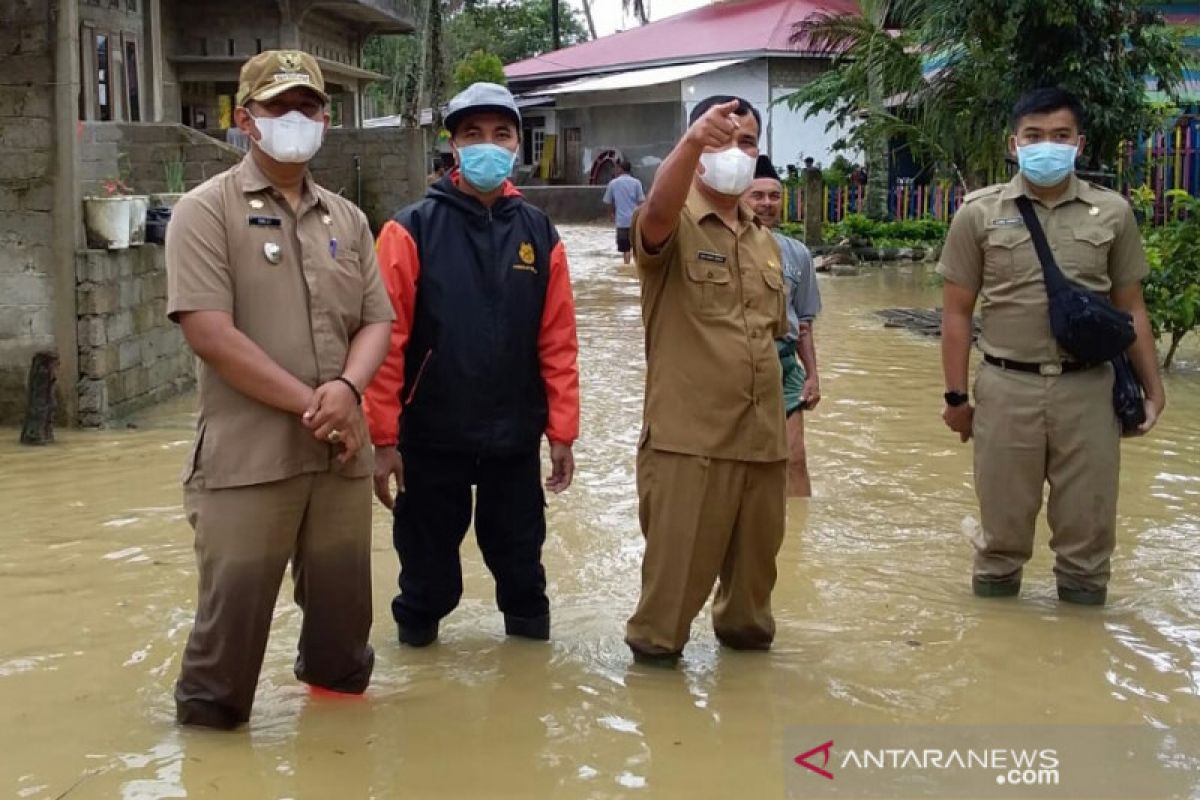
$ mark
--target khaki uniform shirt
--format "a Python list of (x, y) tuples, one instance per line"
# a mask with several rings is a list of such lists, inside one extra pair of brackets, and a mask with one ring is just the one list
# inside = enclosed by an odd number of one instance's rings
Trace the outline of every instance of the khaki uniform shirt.
[(1008, 183), (991, 186), (968, 195), (953, 220), (938, 269), (947, 280), (981, 294), (981, 349), (994, 357), (1033, 363), (1061, 362), (1069, 358), (1054, 339), (1049, 323), (1047, 295), (1041, 265), (1014, 199), (1026, 194), (1030, 197), (1059, 267), (1069, 280), (1091, 291), (1106, 294), (1113, 289), (1140, 282), (1149, 272), (1136, 220), (1128, 202), (1119, 194), (1072, 177), (1065, 193), (1048, 208), (1028, 192), (1024, 178), (1019, 174)]
[(779, 461), (788, 458), (780, 365), (774, 340), (788, 332), (780, 251), (770, 231), (758, 224), (747, 208), (739, 207), (737, 233), (729, 229), (703, 195), (693, 188), (681, 214), (678, 227), (656, 255), (644, 251), (639, 230), (640, 210), (633, 216), (633, 239), (641, 285), (642, 313), (646, 338), (647, 375), (642, 443), (659, 450), (706, 457), (757, 462)]
[[(372, 235), (364, 214), (349, 201), (324, 189), (306, 177), (300, 208), (295, 212), (248, 156), (239, 164), (188, 193), (174, 208), (167, 235), (168, 316), (177, 322), (180, 312), (211, 310), (230, 312), (236, 327), (283, 368), (313, 388), (342, 374), (352, 338), (366, 324), (392, 321), (394, 315), (378, 270)], [(348, 465), (337, 465), (335, 447), (315, 439), (297, 415), (260, 403), (228, 385), (210, 365), (200, 362), (200, 410), (196, 440), (183, 476), (186, 483), (200, 467), (208, 489), (258, 484), (331, 469), (351, 478), (372, 474), (372, 449), (364, 447)]]

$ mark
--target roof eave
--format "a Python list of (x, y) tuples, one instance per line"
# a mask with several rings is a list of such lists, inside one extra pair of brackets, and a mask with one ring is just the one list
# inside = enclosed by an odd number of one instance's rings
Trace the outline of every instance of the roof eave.
[(832, 58), (832, 54), (803, 50), (761, 50), (729, 53), (715, 53), (684, 57), (676, 57), (618, 64), (614, 64), (593, 68), (585, 68), (544, 72), (508, 77), (508, 85), (520, 88), (527, 85), (564, 82), (573, 79), (646, 69), (695, 63), (733, 59), (747, 60), (766, 57), (787, 58)]

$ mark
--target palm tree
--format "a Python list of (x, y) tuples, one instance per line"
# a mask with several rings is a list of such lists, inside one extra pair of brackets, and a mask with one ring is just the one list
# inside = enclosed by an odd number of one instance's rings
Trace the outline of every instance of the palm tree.
[(832, 69), (784, 100), (792, 108), (807, 106), (808, 117), (823, 111), (833, 114), (835, 123), (854, 128), (852, 138), (864, 151), (868, 176), (864, 206), (867, 215), (875, 219), (886, 218), (888, 211), (889, 138), (900, 119), (888, 110), (889, 102), (904, 102), (910, 94), (920, 89), (922, 82), (920, 54), (903, 24), (910, 16), (915, 19), (918, 4), (899, 3), (894, 0), (860, 0), (858, 14), (817, 12), (798, 24), (791, 38), (792, 44), (807, 51), (832, 57)]
[(626, 16), (632, 12), (640, 25), (644, 25), (649, 22), (650, 10), (650, 0), (622, 0), (622, 6), (623, 12)]
[(594, 20), (592, 12), (590, 0), (581, 0), (588, 31), (592, 41), (598, 38)]

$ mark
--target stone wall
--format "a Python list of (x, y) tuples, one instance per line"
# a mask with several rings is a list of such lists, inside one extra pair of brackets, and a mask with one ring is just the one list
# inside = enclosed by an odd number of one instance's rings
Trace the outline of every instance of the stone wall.
[(54, 213), (55, 187), (54, 41), (51, 5), (43, 0), (0, 0), (0, 135), (0, 424), (18, 421), (24, 410), (27, 372), (34, 352), (54, 348), (56, 343), (54, 322), (55, 222)]
[(183, 125), (175, 123), (141, 123), (81, 122), (81, 159), (79, 177), (85, 195), (103, 194), (104, 182), (119, 177), (140, 194), (161, 193), (167, 191), (164, 162), (183, 160), (186, 189), (190, 189), (239, 162), (244, 154), (235, 148)]
[(193, 387), (195, 380), (194, 359), (178, 327), (166, 318), (166, 278), (163, 248), (150, 244), (122, 251), (84, 251), (77, 256), (77, 293), (79, 362), (79, 423), (84, 426), (101, 426)]
[(554, 224), (608, 222), (610, 207), (603, 203), (604, 186), (521, 186), (520, 190), (527, 202), (545, 212)]
[[(374, 129), (331, 129), (319, 154), (312, 164), (313, 176), (318, 183), (358, 204), (366, 214), (375, 233), (401, 208), (422, 196), (425, 190), (423, 147), (420, 131), (401, 128), (378, 128)], [(357, 171), (355, 165), (356, 156), (359, 160)], [(361, 199), (359, 190), (361, 178)]]

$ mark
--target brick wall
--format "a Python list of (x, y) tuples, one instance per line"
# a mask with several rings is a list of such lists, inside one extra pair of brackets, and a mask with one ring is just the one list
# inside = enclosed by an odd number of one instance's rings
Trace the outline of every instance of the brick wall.
[(55, 77), (52, 12), (46, 0), (0, 0), (0, 135), (0, 424), (17, 421), (24, 410), (27, 372), (34, 352), (55, 347), (53, 310), (55, 258), (52, 243), (56, 232), (53, 211), (55, 170), (53, 88)]
[(77, 255), (77, 296), (80, 379), (78, 388), (80, 425), (98, 426), (123, 417), (193, 387), (195, 380), (194, 359), (177, 326), (166, 318), (166, 276), (163, 249), (153, 244), (121, 251), (86, 251)]
[[(401, 208), (422, 196), (425, 190), (421, 135), (419, 131), (399, 128), (378, 128), (374, 129), (337, 129), (329, 131), (322, 149), (312, 164), (313, 177), (324, 187), (360, 204), (375, 232)], [(358, 180), (361, 176), (361, 203), (358, 197)], [(354, 158), (358, 156), (360, 169), (356, 174)]]

